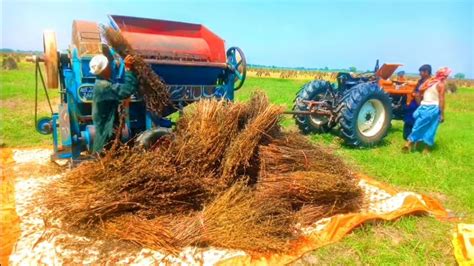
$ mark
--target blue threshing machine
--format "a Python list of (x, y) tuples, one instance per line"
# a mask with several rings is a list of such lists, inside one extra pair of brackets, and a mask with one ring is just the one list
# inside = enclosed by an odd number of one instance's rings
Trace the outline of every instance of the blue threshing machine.
[[(133, 48), (152, 68), (163, 80), (168, 88), (173, 101), (160, 118), (146, 110), (143, 100), (137, 95), (132, 96), (126, 112), (125, 127), (122, 135), (129, 139), (160, 128), (171, 128), (172, 124), (168, 116), (180, 110), (190, 103), (206, 98), (215, 98), (233, 100), (235, 91), (243, 85), (246, 75), (246, 63), (244, 55), (237, 46), (225, 50), (224, 41), (203, 25), (169, 21), (111, 15), (109, 19), (111, 28), (121, 32)], [(53, 138), (54, 153), (51, 159), (70, 159), (74, 162), (80, 159), (82, 154), (91, 150), (95, 131), (91, 115), (91, 106), (95, 76), (89, 73), (89, 62), (94, 55), (102, 53), (103, 41), (99, 25), (94, 22), (74, 21), (72, 29), (72, 43), (66, 51), (58, 52), (54, 31), (45, 31), (43, 36), (44, 56), (33, 58), (37, 67), (36, 71), (37, 83), (36, 91), (38, 94), (38, 76), (41, 80), (48, 96), (47, 88), (59, 89), (60, 101), (58, 112), (53, 112), (51, 107), (52, 117), (38, 119), (35, 112), (36, 128), (41, 134), (52, 134)], [(117, 62), (113, 65), (113, 78), (115, 82), (122, 82), (124, 73), (124, 62), (111, 48), (110, 50)], [(45, 81), (38, 62), (44, 62), (46, 73)]]

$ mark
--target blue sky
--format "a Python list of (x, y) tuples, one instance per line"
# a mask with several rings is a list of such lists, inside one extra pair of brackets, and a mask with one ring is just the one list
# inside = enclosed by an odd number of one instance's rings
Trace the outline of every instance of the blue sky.
[(70, 44), (72, 20), (77, 19), (107, 23), (107, 14), (114, 14), (136, 16), (200, 23), (205, 25), (224, 39), (227, 46), (238, 46), (243, 49), (250, 63), (294, 67), (315, 67), (346, 68), (353, 66), (363, 70), (372, 69), (377, 57), (383, 62), (395, 62), (405, 64), (404, 69), (410, 72), (415, 72), (421, 64), (430, 63), (435, 68), (446, 66), (452, 67), (455, 73), (460, 72), (474, 78), (474, 0), (448, 0), (428, 1), (424, 0), (404, 1), (365, 0), (357, 1), (290, 1), (236, 1), (90, 1), (24, 1), (2, 0), (1, 30), (1, 47), (29, 50), (42, 50), (42, 30), (53, 29), (57, 32), (59, 47), (65, 49)]

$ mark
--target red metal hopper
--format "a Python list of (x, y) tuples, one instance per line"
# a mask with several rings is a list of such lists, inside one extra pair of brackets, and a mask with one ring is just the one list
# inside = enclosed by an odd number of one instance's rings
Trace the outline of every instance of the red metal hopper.
[(181, 63), (187, 63), (201, 65), (220, 65), (224, 68), (226, 61), (226, 54), (223, 40), (204, 26), (199, 24), (195, 24), (162, 20), (132, 17), (124, 16), (110, 15), (111, 25), (122, 33), (134, 49), (147, 59), (153, 59), (159, 61), (156, 63), (168, 63), (172, 64)]

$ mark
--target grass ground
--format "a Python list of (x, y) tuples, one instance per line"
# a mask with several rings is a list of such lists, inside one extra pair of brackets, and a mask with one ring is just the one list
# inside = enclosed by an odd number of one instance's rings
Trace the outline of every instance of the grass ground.
[[(373, 149), (351, 149), (342, 145), (340, 139), (331, 134), (315, 135), (309, 137), (316, 142), (330, 146), (351, 165), (360, 171), (376, 179), (402, 189), (428, 194), (441, 200), (444, 205), (465, 221), (474, 223), (474, 194), (471, 190), (474, 186), (474, 133), (474, 89), (463, 88), (456, 94), (448, 95), (447, 101), (446, 122), (440, 126), (436, 147), (432, 155), (424, 156), (419, 153), (402, 154), (400, 149), (403, 144), (400, 122), (394, 121), (391, 131), (383, 144)], [(419, 265), (428, 264), (455, 264), (450, 241), (450, 235), (453, 224), (439, 222), (432, 218), (423, 216), (417, 217), (411, 216), (390, 222), (367, 224), (356, 230), (340, 242), (320, 249), (308, 254), (295, 264), (368, 264), (372, 265), (387, 264)], [(51, 144), (51, 136), (42, 136), (34, 131), (34, 67), (28, 63), (20, 63), (20, 70), (10, 71), (0, 70), (0, 142), (1, 146), (16, 147), (47, 146)], [(252, 91), (259, 89), (265, 90), (273, 102), (291, 108), (295, 93), (305, 81), (267, 78), (249, 78), (243, 88), (236, 93), (237, 100), (246, 100)], [(40, 91), (41, 115), (48, 115), (48, 110), (44, 96)], [(286, 117), (282, 122), (285, 127), (294, 128), (292, 117)], [(49, 90), (56, 100), (58, 94), (56, 90)]]
[[(50, 135), (41, 135), (35, 131), (34, 115), (35, 89), (34, 64), (26, 62), (19, 62), (19, 70), (0, 70), (0, 146), (17, 147), (46, 146), (52, 144)], [(40, 87), (39, 95), (38, 99), (40, 104), (39, 109), (38, 118), (45, 116), (51, 117), (48, 105), (42, 88)], [(57, 110), (58, 90), (48, 90), (49, 93), (53, 100), (53, 110)]]
[[(402, 136), (402, 122), (394, 121), (390, 133), (382, 145), (372, 149), (352, 149), (343, 146), (341, 140), (330, 133), (309, 136), (316, 142), (333, 147), (339, 155), (361, 172), (401, 189), (428, 194), (438, 199), (457, 216), (468, 222), (474, 221), (474, 168), (473, 160), (474, 156), (474, 104), (474, 89), (462, 88), (458, 92), (447, 96), (446, 122), (440, 126), (435, 149), (432, 154), (425, 156), (420, 153), (402, 154), (401, 149), (404, 143)], [(319, 264), (342, 265), (350, 264), (391, 265), (435, 265), (455, 264), (450, 241), (452, 224), (440, 222), (430, 217), (405, 217), (396, 221), (365, 225), (352, 233), (341, 242), (325, 247), (308, 254), (296, 264)], [(237, 100), (246, 99), (253, 90), (260, 88), (267, 92), (272, 102), (291, 108), (294, 96), (298, 89), (305, 81), (298, 80), (268, 79), (253, 78), (248, 81), (241, 91), (237, 92)], [(293, 121), (287, 118), (282, 123), (288, 127), (295, 127)]]

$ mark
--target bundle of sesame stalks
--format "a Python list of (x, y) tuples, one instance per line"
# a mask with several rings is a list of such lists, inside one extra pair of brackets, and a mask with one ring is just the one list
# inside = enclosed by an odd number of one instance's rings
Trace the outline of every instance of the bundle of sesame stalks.
[(133, 71), (137, 74), (139, 85), (139, 94), (143, 97), (147, 110), (154, 113), (160, 117), (164, 112), (166, 107), (171, 106), (171, 100), (169, 91), (161, 79), (153, 70), (149, 64), (147, 64), (141, 56), (133, 50), (131, 46), (121, 33), (109, 27), (103, 27), (103, 33), (109, 45), (119, 54), (124, 58), (128, 55), (130, 55), (134, 57)]
[(322, 218), (336, 214), (358, 211), (362, 202), (362, 193), (353, 174), (340, 159), (327, 150), (312, 144), (304, 137), (296, 133), (284, 132), (278, 124), (283, 108), (270, 104), (265, 94), (258, 92), (253, 94), (250, 101), (245, 103), (233, 103), (215, 100), (203, 100), (188, 107), (173, 133), (152, 150), (144, 150), (137, 148), (121, 147), (112, 154), (99, 161), (83, 163), (47, 188), (43, 196), (46, 206), (50, 211), (47, 219), (59, 219), (65, 229), (78, 231), (92, 237), (120, 240), (171, 253), (178, 253), (185, 246), (210, 246), (243, 250), (253, 254), (266, 254), (270, 252), (286, 252), (303, 236), (301, 226), (311, 224)]

